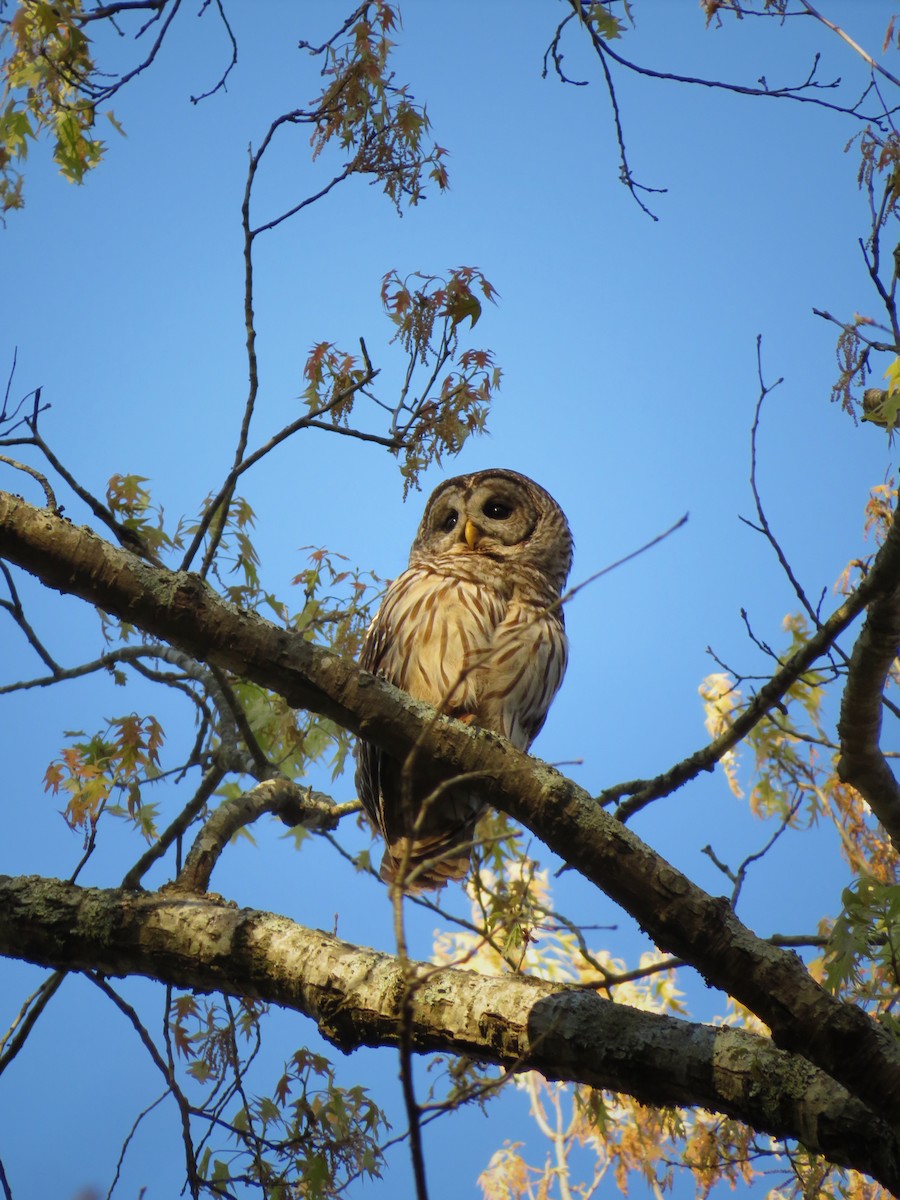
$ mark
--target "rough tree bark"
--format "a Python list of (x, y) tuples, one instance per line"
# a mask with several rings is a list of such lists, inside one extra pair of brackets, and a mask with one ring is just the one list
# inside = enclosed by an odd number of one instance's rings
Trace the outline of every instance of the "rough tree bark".
[[(516, 751), (497, 737), (444, 718), (330, 652), (227, 604), (198, 577), (154, 566), (55, 515), (0, 492), (0, 554), (38, 577), (46, 585), (83, 598), (192, 655), (279, 693), (292, 705), (317, 711), (400, 757), (414, 749), (451, 775), (463, 772), (483, 778), (485, 799), (525, 824), (558, 854), (633, 915), (659, 946), (691, 962), (709, 982), (734, 996), (767, 1024), (786, 1059), (760, 1038), (749, 1042), (785, 1085), (761, 1107), (781, 1115), (762, 1120), (760, 1105), (736, 1082), (739, 1101), (708, 1073), (718, 1061), (714, 1035), (686, 1022), (671, 1021), (688, 1048), (695, 1039), (699, 1060), (676, 1082), (658, 1055), (659, 1086), (673, 1102), (718, 1107), (762, 1129), (777, 1127), (841, 1163), (851, 1162), (896, 1190), (897, 1147), (888, 1127), (900, 1124), (900, 1047), (859, 1008), (839, 1002), (815, 983), (799, 958), (760, 939), (739, 921), (726, 901), (707, 895), (598, 805), (593, 797), (554, 770)], [(52, 935), (55, 908), (37, 894), (18, 922), (4, 921), (2, 952), (59, 967), (83, 965), (157, 975), (147, 942), (127, 937), (108, 964), (100, 952), (115, 930), (151, 926), (161, 897), (138, 901), (124, 893), (90, 893), (107, 899), (87, 926), (87, 941), (78, 942), (77, 899), (67, 898), (73, 945)], [(475, 1035), (465, 1023), (455, 1032), (443, 1021), (447, 1010), (431, 993), (432, 1010), (418, 1006), (417, 1046), (432, 1049), (456, 1037), (474, 1053), (513, 1065), (552, 1057), (532, 1043), (551, 1044), (555, 1019), (604, 1023), (607, 1010), (594, 998), (550, 988), (536, 1003), (533, 983), (512, 978), (468, 985), (507, 998), (521, 1019), (523, 987), (542, 1017), (523, 1043), (513, 1021), (507, 1050), (502, 1019)], [(893, 591), (900, 579), (900, 534), (892, 530), (866, 579), (805, 650), (796, 655), (761, 692), (761, 711), (780, 696), (867, 604)], [(203, 981), (178, 980), (196, 986), (220, 986), (227, 965), (233, 989), (253, 994), (259, 982), (251, 970), (239, 978), (221, 914), (235, 911), (181, 897), (176, 903), (219, 929), (230, 955)], [(636, 1059), (633, 1067), (605, 1061), (595, 1078), (605, 1085), (659, 1101)], [(347, 1041), (391, 1041), (394, 1034), (379, 1022), (395, 1010), (396, 998), (343, 1036), (335, 1026), (331, 1035)], [(849, 1144), (857, 1113), (850, 1097), (862, 1100), (882, 1151)], [(557, 1039), (557, 1066), (542, 1060), (544, 1073), (580, 1079), (581, 1059)], [(693, 755), (678, 782), (713, 764)], [(258, 918), (301, 937), (295, 926), (275, 918)], [(321, 1021), (319, 1001), (302, 1008)], [(269, 995), (283, 1004), (297, 993), (278, 993)], [(273, 981), (288, 968), (271, 963)], [(193, 947), (193, 925), (184, 934)], [(822, 1088), (828, 1102), (813, 1099)], [(832, 1077), (824, 1080), (809, 1064)]]
[(535, 1068), (548, 1078), (570, 1080), (629, 1094), (652, 1105), (697, 1105), (729, 1114), (779, 1138), (796, 1138), (840, 1165), (854, 1166), (900, 1191), (900, 1142), (888, 1123), (803, 1058), (777, 1049), (767, 1040), (740, 1030), (712, 1027), (645, 1012), (604, 999), (590, 989), (518, 976), (487, 977), (468, 970), (425, 963), (401, 964), (398, 959), (298, 925), (281, 916), (178, 893), (141, 893), (83, 888), (56, 879), (0, 877), (0, 952), (59, 969), (93, 969), (112, 976), (141, 974), (185, 988), (255, 997), (308, 1015), (327, 1039), (347, 1052), (361, 1045), (397, 1045), (406, 1020), (413, 1049), (469, 1055), (517, 1071)]

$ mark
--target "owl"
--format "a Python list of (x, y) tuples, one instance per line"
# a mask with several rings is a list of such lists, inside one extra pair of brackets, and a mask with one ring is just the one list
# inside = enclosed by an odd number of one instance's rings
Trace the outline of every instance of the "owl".
[[(566, 518), (550, 494), (527, 477), (507, 469), (493, 469), (445, 480), (431, 495), (410, 552), (408, 568), (391, 584), (363, 642), (360, 666), (447, 714), (500, 734), (522, 750), (527, 750), (540, 730), (566, 669), (567, 645), (560, 597), (571, 566), (573, 542)], [(407, 893), (441, 888), (449, 880), (461, 880), (468, 870), (476, 823), (484, 809), (470, 783), (441, 780), (421, 754), (413, 754), (404, 764), (362, 740), (357, 745), (356, 788), (365, 813), (386, 842), (380, 875), (385, 882), (399, 881)]]

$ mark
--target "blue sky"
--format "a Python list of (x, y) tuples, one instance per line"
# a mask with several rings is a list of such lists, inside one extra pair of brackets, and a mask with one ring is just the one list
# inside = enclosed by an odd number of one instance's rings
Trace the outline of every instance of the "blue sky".
[[(258, 243), (256, 292), (262, 389), (251, 444), (258, 444), (298, 413), (305, 354), (320, 339), (354, 349), (362, 335), (389, 391), (400, 362), (378, 300), (382, 275), (476, 264), (501, 293), (472, 340), (491, 346), (505, 374), (486, 437), (471, 442), (404, 503), (395, 463), (381, 450), (310, 431), (245, 478), (267, 585), (285, 595), (309, 545), (324, 545), (387, 578), (402, 570), (427, 492), (445, 475), (502, 464), (537, 478), (565, 508), (577, 542), (573, 582), (616, 560), (689, 513), (689, 524), (665, 543), (582, 592), (566, 612), (572, 648), (567, 680), (535, 750), (592, 791), (669, 766), (706, 740), (697, 685), (714, 666), (706, 647), (747, 672), (761, 668), (739, 613), (743, 607), (760, 639), (782, 645), (781, 619), (797, 605), (769, 547), (737, 518), (751, 515), (749, 432), (757, 397), (756, 336), (761, 335), (766, 380), (785, 377), (763, 411), (758, 479), (771, 523), (807, 591), (816, 597), (859, 552), (864, 500), (893, 464), (883, 433), (855, 425), (830, 402), (836, 332), (811, 311), (871, 312), (875, 301), (856, 242), (868, 227), (849, 139), (861, 126), (807, 105), (715, 93), (617, 73), (616, 86), (632, 169), (640, 182), (669, 190), (648, 200), (660, 221), (650, 221), (619, 183), (615, 132), (598, 65), (570, 38), (565, 65), (587, 88), (541, 79), (542, 57), (564, 8), (554, 3), (407, 0), (395, 71), (427, 105), (437, 142), (448, 148), (451, 191), (399, 216), (379, 192), (356, 180)], [(29, 158), (25, 208), (0, 234), (0, 363), (5, 373), (17, 348), (16, 392), (44, 387), (44, 435), (84, 485), (100, 495), (113, 471), (144, 474), (170, 516), (194, 512), (230, 462), (246, 391), (239, 211), (248, 154), (274, 117), (313, 98), (318, 79), (296, 42), (328, 35), (342, 9), (273, 1), (229, 11), (241, 50), (227, 90), (194, 107), (187, 98), (215, 82), (228, 54), (213, 14), (181, 13), (156, 65), (114, 101), (127, 138), (110, 133), (108, 159), (80, 190), (61, 181), (42, 149)], [(123, 1023), (82, 980), (68, 980), (7, 1077), (0, 1153), (17, 1198), (107, 1187), (130, 1117), (161, 1090)], [(697, 5), (639, 0), (621, 52), (655, 69), (772, 86), (800, 83), (821, 50), (820, 78), (843, 76), (855, 95), (866, 83), (861, 60), (813, 21), (746, 20), (706, 31)], [(92, 680), (0, 701), (6, 813), (0, 872), (70, 875), (82, 849), (42, 790), (41, 775), (69, 730), (143, 703), (139, 687), (124, 698)], [(325, 847), (296, 856), (272, 824), (225, 856), (213, 885), (238, 903), (279, 911), (366, 944), (391, 947), (389, 904), (375, 886), (352, 877)], [(702, 845), (733, 864), (768, 838), (716, 774), (640, 814), (635, 831), (711, 891), (725, 890)], [(819, 916), (836, 913), (846, 874), (830, 834), (783, 838), (769, 867), (747, 882), (740, 915), (761, 933), (812, 929)], [(433, 1200), (471, 1193), (493, 1147), (524, 1135), (519, 1097), (491, 1111), (449, 1118), (429, 1134)], [(160, 1109), (127, 1159), (120, 1195), (174, 1196), (183, 1178), (173, 1114)], [(326, 182), (329, 163), (311, 164), (303, 128), (282, 138), (259, 180), (258, 216), (273, 215)], [(27, 590), (36, 624), (64, 662), (100, 652), (96, 619), (79, 604)], [(613, 926), (608, 948), (634, 962), (645, 944), (609, 900), (566, 877), (560, 905), (581, 921)], [(893, 6), (884, 0), (862, 5), (820, 5), (877, 53)], [(110, 828), (83, 882), (115, 884), (134, 843)], [(396, 1091), (396, 1058), (388, 1052), (347, 1061), (345, 1078)], [(3, 1027), (41, 973), (18, 964), (0, 966)], [(0, 653), (13, 679), (38, 670), (17, 632), (0, 626)], [(309, 1036), (308, 1022), (282, 1016), (271, 1061)], [(363, 1194), (403, 1194), (409, 1165), (396, 1151), (388, 1183)], [(175, 747), (193, 735), (175, 708), (166, 728)], [(428, 955), (433, 923), (414, 918), (416, 953)], [(697, 1016), (713, 1017), (722, 1001), (691, 990)], [(328, 787), (338, 800), (353, 795), (350, 776)], [(24, 491), (21, 478), (5, 475), (1, 486)]]

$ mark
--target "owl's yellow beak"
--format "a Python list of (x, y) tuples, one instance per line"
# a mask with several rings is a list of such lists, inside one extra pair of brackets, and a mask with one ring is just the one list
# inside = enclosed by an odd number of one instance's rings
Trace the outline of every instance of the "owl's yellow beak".
[(466, 523), (464, 533), (465, 540), (469, 548), (472, 550), (476, 548), (481, 536), (481, 532), (471, 520), (467, 520)]

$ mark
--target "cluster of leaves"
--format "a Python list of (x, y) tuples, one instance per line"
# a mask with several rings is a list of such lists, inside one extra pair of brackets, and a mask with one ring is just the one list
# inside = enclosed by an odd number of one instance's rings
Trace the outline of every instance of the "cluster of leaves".
[[(577, 10), (578, 16), (581, 21), (592, 28), (600, 38), (607, 41), (620, 38), (626, 27), (624, 22), (614, 15), (603, 2), (582, 2)], [(623, 8), (629, 21), (633, 24), (633, 17), (628, 0), (624, 0)]]
[[(141, 786), (159, 774), (159, 754), (164, 738), (160, 724), (151, 716), (141, 718), (134, 714), (110, 719), (105, 732), (67, 746), (48, 767), (45, 776), (45, 789), (55, 795), (62, 791), (67, 798), (63, 816), (72, 829), (81, 829), (87, 838), (94, 834), (103, 810), (129, 819), (148, 841), (157, 835), (154, 824), (155, 806), (142, 801)], [(115, 794), (122, 795), (124, 803), (110, 805), (109, 800)], [(69, 737), (84, 737), (79, 732)]]
[(341, 31), (341, 36), (311, 51), (325, 57), (322, 73), (328, 83), (315, 103), (316, 123), (311, 142), (315, 159), (332, 140), (352, 154), (347, 164), (350, 172), (374, 176), (400, 212), (402, 203), (417, 204), (424, 194), (424, 178), (431, 178), (441, 191), (448, 186), (444, 149), (435, 144), (426, 149), (425, 140), (431, 127), (425, 109), (416, 104), (406, 86), (396, 86), (387, 64), (392, 44), (388, 36), (400, 21), (397, 7), (382, 0), (362, 4)]
[(109, 512), (119, 523), (122, 528), (136, 535), (142, 544), (158, 555), (165, 551), (183, 548), (183, 535), (180, 527), (171, 534), (165, 531), (163, 508), (154, 503), (150, 491), (144, 485), (150, 482), (147, 477), (134, 474), (123, 475), (116, 473), (109, 479), (106, 492), (106, 501)]
[[(85, 86), (95, 71), (91, 44), (83, 29), (83, 8), (81, 0), (30, 0), (18, 4), (12, 18), (0, 25), (0, 47), (7, 51), (0, 65), (3, 92), (0, 96), (0, 208), (5, 211), (22, 207), (22, 177), (15, 166), (26, 158), (29, 144), (48, 131), (53, 139), (53, 157), (65, 179), (80, 184), (86, 174), (101, 161), (105, 145), (94, 133), (97, 115), (94, 100), (85, 94)], [(112, 112), (104, 114), (116, 125)]]
[[(465, 319), (474, 327), (482, 312), (482, 299), (496, 303), (496, 290), (480, 271), (471, 267), (458, 267), (444, 276), (415, 273), (402, 279), (396, 271), (389, 272), (382, 281), (381, 295), (384, 309), (396, 327), (394, 338), (408, 354), (408, 366), (398, 405), (394, 409), (391, 431), (405, 451), (401, 468), (406, 492), (418, 483), (419, 475), (431, 461), (440, 463), (443, 454), (457, 455), (470, 434), (483, 432), (490, 404), (500, 384), (501, 372), (489, 350), (468, 348), (459, 352), (459, 334)], [(412, 390), (417, 365), (425, 369), (425, 384)]]
[[(882, 130), (871, 123), (849, 143), (858, 142), (860, 157), (857, 179), (859, 186), (867, 192), (872, 216), (871, 230), (863, 251), (868, 272), (875, 284), (886, 314), (886, 324), (857, 311), (849, 321), (837, 322), (842, 327), (835, 347), (839, 372), (830, 397), (856, 420), (857, 409), (862, 408), (862, 419), (880, 426), (892, 433), (897, 426), (900, 407), (900, 333), (896, 305), (897, 272), (900, 265), (900, 244), (893, 248), (888, 271), (881, 271), (881, 243), (890, 224), (895, 223), (900, 211), (900, 135), (890, 126)], [(884, 372), (887, 388), (865, 388), (872, 352), (893, 354)], [(856, 395), (856, 389), (863, 389), (861, 397)], [(884, 44), (890, 40), (890, 28)]]
[(304, 374), (307, 384), (302, 395), (310, 413), (318, 417), (327, 414), (335, 425), (342, 424), (346, 427), (357, 391), (366, 377), (366, 371), (358, 366), (358, 359), (328, 342), (320, 342), (313, 347), (304, 366)]
[[(250, 1073), (261, 1046), (261, 1021), (267, 1011), (264, 1005), (245, 999), (237, 1006), (184, 994), (172, 998), (168, 1023), (170, 1036), (180, 1058), (187, 1062), (187, 1074), (207, 1091), (203, 1102), (191, 1110), (209, 1125), (196, 1150), (196, 1169), (200, 1184), (213, 1196), (228, 1194), (235, 1184), (254, 1184), (274, 1200), (302, 1195), (313, 1200), (335, 1195), (351, 1177), (380, 1177), (382, 1157), (377, 1143), (388, 1122), (362, 1087), (342, 1088), (335, 1081), (333, 1068), (328, 1059), (302, 1048), (293, 1053), (269, 1094), (250, 1093)], [(226, 1144), (216, 1148), (211, 1139), (225, 1135)]]

